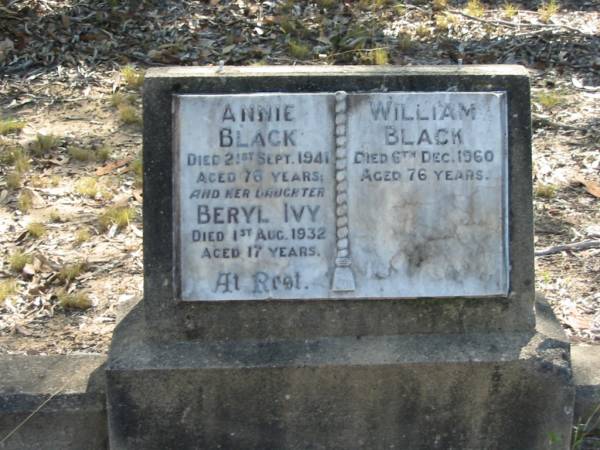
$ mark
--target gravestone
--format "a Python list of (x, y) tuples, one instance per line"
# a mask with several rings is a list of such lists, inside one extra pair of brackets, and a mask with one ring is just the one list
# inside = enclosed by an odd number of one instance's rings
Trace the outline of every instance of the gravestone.
[(148, 71), (144, 89), (144, 301), (118, 326), (106, 371), (111, 448), (338, 449), (364, 448), (459, 449), (517, 449), (568, 448), (573, 400), (568, 344), (564, 338), (536, 328), (534, 310), (529, 83), (525, 69), (512, 66), (394, 68), (338, 67), (167, 68)]

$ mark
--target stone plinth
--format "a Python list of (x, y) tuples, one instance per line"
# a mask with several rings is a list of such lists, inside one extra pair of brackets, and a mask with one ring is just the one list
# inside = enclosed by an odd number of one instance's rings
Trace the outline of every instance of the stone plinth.
[(319, 339), (253, 340), (206, 342), (151, 342), (146, 336), (147, 325), (139, 308), (117, 328), (107, 379), (111, 449), (156, 449), (175, 448), (198, 449), (391, 449), (530, 450), (569, 449), (573, 402), (568, 343), (539, 333), (489, 333), (328, 337)]
[[(110, 448), (337, 449), (567, 449), (573, 411), (569, 346), (562, 335), (535, 328), (529, 82), (525, 69), (513, 66), (466, 66), (462, 67), (327, 67), (169, 68), (148, 71), (144, 89), (144, 301), (117, 327), (107, 369)], [(266, 192), (289, 187), (282, 197), (265, 199)]]

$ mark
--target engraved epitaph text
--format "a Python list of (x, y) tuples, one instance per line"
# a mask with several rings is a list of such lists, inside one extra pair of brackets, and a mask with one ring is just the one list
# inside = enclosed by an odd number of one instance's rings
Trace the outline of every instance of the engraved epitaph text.
[(189, 95), (174, 96), (175, 134), (174, 157), (176, 273), (180, 299), (190, 301), (345, 298), (494, 296), (508, 294), (506, 203), (507, 199), (505, 100), (503, 93), (414, 93), (358, 94), (339, 92), (306, 94)]

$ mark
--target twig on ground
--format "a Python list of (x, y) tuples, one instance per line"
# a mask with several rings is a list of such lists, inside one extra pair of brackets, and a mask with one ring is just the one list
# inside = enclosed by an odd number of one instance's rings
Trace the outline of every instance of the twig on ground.
[(590, 241), (586, 241), (568, 244), (564, 244), (551, 247), (541, 250), (535, 252), (535, 256), (545, 256), (554, 254), (559, 253), (565, 251), (581, 251), (594, 248), (600, 248), (600, 240), (592, 240)]
[(495, 20), (484, 19), (473, 16), (456, 9), (448, 9), (449, 12), (460, 15), (468, 19), (488, 24), (505, 26), (513, 28), (534, 28), (546, 30), (553, 30), (562, 29), (584, 35), (591, 35), (576, 28), (565, 25), (543, 24), (521, 23), (515, 23), (499, 19)]
[(538, 114), (532, 114), (532, 118), (536, 121), (540, 122), (541, 124), (545, 124), (557, 128), (561, 128), (585, 132), (589, 131), (589, 128), (568, 124), (562, 122), (554, 121), (545, 116)]

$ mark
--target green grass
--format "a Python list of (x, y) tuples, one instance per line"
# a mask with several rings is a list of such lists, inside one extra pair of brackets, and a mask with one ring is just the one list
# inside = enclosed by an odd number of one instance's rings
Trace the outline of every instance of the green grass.
[(17, 292), (17, 286), (16, 279), (12, 278), (8, 278), (10, 279), (5, 279), (0, 281), (0, 305), (11, 295)]
[(32, 222), (27, 225), (27, 230), (30, 236), (31, 236), (36, 239), (38, 239), (42, 237), (46, 234), (46, 228), (43, 223), (36, 222)]
[(5, 119), (0, 121), (0, 135), (7, 135), (13, 133), (20, 133), (23, 128), (24, 128), (26, 124), (25, 122), (13, 119)]
[(118, 230), (125, 228), (136, 216), (136, 212), (133, 208), (123, 207), (109, 207), (99, 216), (99, 223), (102, 230), (106, 231), (115, 224)]
[(9, 266), (12, 271), (17, 272), (21, 272), (27, 263), (31, 263), (32, 259), (31, 255), (23, 253), (21, 250), (17, 250), (16, 252), (9, 256)]
[(144, 76), (144, 72), (135, 68), (135, 67), (129, 65), (122, 68), (121, 73), (121, 77), (127, 87), (133, 89), (138, 89), (143, 86)]
[(87, 294), (83, 293), (84, 292), (68, 293), (64, 290), (60, 290), (57, 294), (58, 301), (61, 307), (68, 309), (87, 309), (91, 307), (92, 303)]

